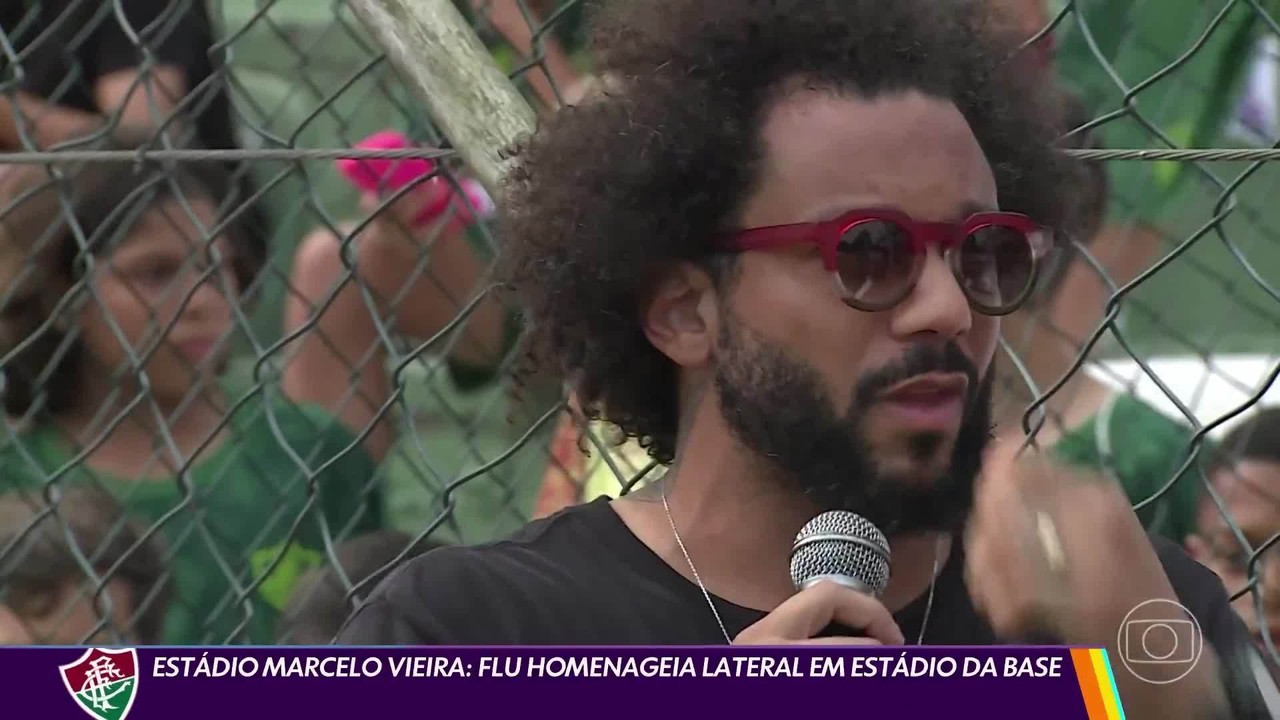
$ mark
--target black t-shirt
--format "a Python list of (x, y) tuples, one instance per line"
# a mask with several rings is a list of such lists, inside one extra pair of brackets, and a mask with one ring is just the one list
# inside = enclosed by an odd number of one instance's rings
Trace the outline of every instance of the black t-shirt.
[[(725, 640), (701, 590), (656, 555), (632, 533), (604, 497), (531, 523), (507, 540), (471, 547), (460, 546), (437, 549), (412, 560), (392, 573), (348, 622), (338, 641), (350, 645), (717, 645)], [(1257, 702), (1257, 688), (1247, 659), (1253, 648), (1245, 627), (1231, 610), (1219, 579), (1163, 538), (1151, 538), (1181, 603), (1196, 616), (1206, 639), (1224, 661), (1238, 702)], [(957, 542), (939, 575), (923, 642), (929, 645), (992, 645), (1002, 643), (972, 604), (963, 580), (963, 547)], [(731, 637), (762, 618), (766, 613), (711, 597)], [(927, 593), (894, 615), (908, 643), (916, 641), (925, 618)], [(1268, 717), (1242, 710), (1236, 717)]]
[[(531, 523), (505, 541), (470, 547), (459, 546), (436, 549), (398, 569), (347, 624), (341, 641), (353, 644), (547, 645), (722, 645), (725, 640), (701, 590), (670, 566), (632, 533), (604, 497)], [(987, 625), (970, 621), (977, 616), (963, 587), (963, 564), (958, 545), (939, 574), (925, 642), (929, 644), (983, 645), (996, 642)], [(766, 613), (711, 596), (731, 637), (762, 618)], [(906, 638), (917, 638), (926, 607), (923, 597), (894, 616)]]

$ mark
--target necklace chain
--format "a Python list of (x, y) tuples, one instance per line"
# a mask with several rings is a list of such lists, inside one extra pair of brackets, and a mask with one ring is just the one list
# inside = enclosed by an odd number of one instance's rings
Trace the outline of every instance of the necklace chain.
[[(665, 483), (661, 495), (664, 509), (674, 537), (681, 552), (689, 567), (694, 579), (705, 599), (727, 644), (732, 644), (732, 639), (691, 557), (676, 526), (668, 501)], [(921, 627), (916, 644), (922, 645), (931, 615), (941, 555), (943, 536), (940, 536), (935, 546), (932, 574)]]
[(702, 580), (678, 531), (668, 502), (665, 483), (661, 494), (664, 508), (675, 539), (685, 559), (689, 566), (693, 576), (705, 599), (720, 629), (727, 644), (732, 645), (732, 639), (705, 585)]

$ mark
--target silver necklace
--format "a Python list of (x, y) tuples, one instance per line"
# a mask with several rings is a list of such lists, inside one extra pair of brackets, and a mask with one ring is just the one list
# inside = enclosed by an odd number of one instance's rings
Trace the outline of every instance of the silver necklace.
[[(661, 494), (664, 509), (675, 539), (707, 604), (711, 611), (727, 644), (732, 644), (732, 639), (689, 553), (677, 528), (668, 502), (666, 488), (664, 483)], [(940, 536), (936, 542), (932, 573), (922, 625), (916, 644), (922, 646), (931, 613), (939, 568), (944, 536)]]

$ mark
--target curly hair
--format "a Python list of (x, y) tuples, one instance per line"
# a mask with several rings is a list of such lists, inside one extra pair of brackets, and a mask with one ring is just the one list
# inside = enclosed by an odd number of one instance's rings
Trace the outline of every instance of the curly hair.
[[(40, 283), (21, 297), (5, 297), (13, 291), (0, 286), (4, 343), (0, 350), (5, 383), (3, 393), (5, 411), (14, 418), (28, 413), (43, 392), (41, 412), (56, 415), (70, 408), (79, 395), (78, 379), (83, 350), (67, 323), (65, 293), (83, 292), (80, 286), (88, 257), (109, 251), (127, 230), (127, 224), (143, 209), (175, 197), (207, 197), (220, 209), (235, 198), (233, 180), (221, 165), (210, 163), (167, 165), (148, 161), (134, 166), (97, 162), (18, 166), (8, 172), (0, 183), (0, 238), (9, 252), (25, 252), (28, 267), (39, 270)], [(223, 214), (224, 232), (234, 249), (233, 268), (241, 292), (251, 287), (265, 260), (259, 238), (247, 230), (241, 216)], [(150, 136), (121, 129), (91, 149), (135, 151), (150, 144)], [(9, 357), (13, 344), (21, 347)]]
[(612, 85), (589, 102), (563, 110), (515, 148), (500, 225), (505, 241), (500, 277), (524, 309), (529, 356), (554, 363), (572, 382), (587, 417), (611, 421), (663, 463), (674, 459), (677, 416), (676, 367), (647, 341), (638, 318), (640, 301), (655, 272), (675, 261), (700, 263), (722, 282), (724, 268), (711, 263), (713, 235), (738, 211), (757, 179), (762, 158), (760, 130), (769, 107), (792, 81), (866, 97), (910, 89), (952, 101), (965, 116), (995, 172), (1002, 209), (1025, 213), (1064, 235), (1072, 229), (1074, 185), (1083, 176), (1078, 164), (1052, 147), (1060, 132), (1061, 107), (1057, 90), (1043, 83), (1031, 85), (1005, 63), (1019, 43), (997, 35), (981, 0), (627, 0), (602, 7), (593, 35), (599, 70)]

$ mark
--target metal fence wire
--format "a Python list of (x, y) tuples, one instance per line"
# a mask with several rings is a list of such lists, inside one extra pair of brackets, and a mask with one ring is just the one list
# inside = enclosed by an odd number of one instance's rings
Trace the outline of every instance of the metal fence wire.
[[(655, 470), (642, 451), (575, 413), (556, 377), (516, 380), (518, 322), (490, 291), (489, 268), (501, 244), (487, 221), (500, 148), (488, 145), (589, 92), (595, 84), (585, 37), (592, 7), (574, 0), (18, 0), (0, 11), (0, 356), (8, 421), (0, 438), (0, 643), (323, 643), (391, 564), (438, 544), (483, 542), (565, 505), (627, 489)], [(1096, 233), (1080, 240), (1027, 307), (1004, 325), (998, 417), (1062, 458), (1099, 469), (1123, 484), (1147, 528), (1186, 545), (1223, 578), (1253, 627), (1280, 616), (1280, 432), (1273, 381), (1280, 367), (1280, 72), (1280, 12), (1270, 0), (1117, 0), (997, 2), (1027, 28), (1027, 55), (1053, 41), (1055, 70), (1073, 90), (1076, 104), (1063, 130), (1067, 145), (1097, 163)], [(445, 8), (472, 29), (443, 46), (398, 47), (414, 29), (378, 27), (379, 12), (439, 21)], [(418, 221), (457, 190), (445, 220)]]

